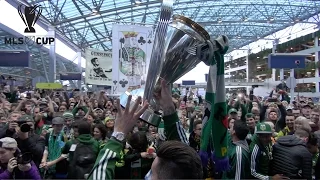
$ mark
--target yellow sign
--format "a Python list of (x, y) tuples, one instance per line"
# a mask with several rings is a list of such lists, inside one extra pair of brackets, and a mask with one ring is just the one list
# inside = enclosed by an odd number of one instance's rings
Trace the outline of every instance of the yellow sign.
[(64, 87), (59, 83), (37, 83), (36, 86), (37, 89), (61, 89)]

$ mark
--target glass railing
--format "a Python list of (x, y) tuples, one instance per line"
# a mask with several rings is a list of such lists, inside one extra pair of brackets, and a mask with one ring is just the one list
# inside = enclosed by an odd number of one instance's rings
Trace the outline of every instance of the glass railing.
[(248, 81), (245, 79), (232, 79), (226, 78), (225, 81), (226, 83), (230, 82), (228, 83), (248, 83), (246, 82), (251, 83), (263, 83), (264, 81), (256, 79), (249, 79), (249, 81)]

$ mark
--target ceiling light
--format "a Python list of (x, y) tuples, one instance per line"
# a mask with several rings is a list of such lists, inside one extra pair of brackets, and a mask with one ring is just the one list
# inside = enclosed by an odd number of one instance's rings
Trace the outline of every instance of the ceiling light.
[(257, 69), (260, 69), (262, 67), (258, 66), (257, 65)]
[(141, 0), (135, 0), (135, 4), (141, 4), (142, 3)]
[(98, 10), (95, 8), (93, 8), (92, 11), (92, 13), (98, 13)]

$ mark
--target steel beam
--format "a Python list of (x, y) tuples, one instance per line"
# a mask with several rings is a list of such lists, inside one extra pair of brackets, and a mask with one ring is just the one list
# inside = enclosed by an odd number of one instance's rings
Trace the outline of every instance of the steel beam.
[[(107, 16), (112, 16), (120, 14), (124, 14), (130, 12), (131, 12), (132, 4), (128, 6), (120, 7), (107, 10), (99, 12), (101, 16), (90, 18), (90, 20), (93, 20), (106, 17)], [(70, 22), (84, 18), (86, 18), (91, 16), (93, 15), (89, 14), (87, 15), (81, 16), (73, 18), (70, 18), (64, 21), (60, 21), (54, 25), (61, 25), (67, 22)], [(184, 7), (182, 8), (178, 7), (174, 9), (176, 12), (180, 10), (188, 9), (189, 12), (200, 7), (198, 6), (187, 6), (189, 7)], [(228, 7), (233, 8), (235, 5), (235, 7), (242, 6), (248, 6), (259, 5), (257, 4), (250, 4), (246, 3), (244, 4), (228, 4)], [(227, 5), (219, 4), (213, 4), (211, 5), (202, 5), (201, 8), (206, 8), (214, 6), (215, 7), (224, 7)], [(141, 3), (140, 8), (135, 9), (135, 11), (145, 10), (144, 9), (146, 8), (142, 6), (148, 4), (146, 3)], [(276, 7), (280, 5), (278, 4), (266, 4), (268, 5), (263, 5), (265, 6)], [(78, 21), (74, 23), (71, 23), (71, 25), (80, 24), (85, 22), (85, 20), (81, 21)], [(154, 12), (144, 13), (147, 15), (154, 14), (158, 14), (158, 11)], [(130, 17), (135, 17), (138, 15), (131, 16), (131, 13), (130, 16), (126, 17), (121, 17), (121, 19), (132, 18)], [(150, 4), (148, 5), (156, 4), (157, 2), (152, 1), (148, 3)], [(128, 9), (128, 11), (122, 12), (117, 12), (124, 9)], [(151, 8), (158, 8), (162, 5), (160, 3), (159, 6), (153, 7)], [(181, 4), (187, 3), (185, 2), (179, 2), (179, 6)], [(290, 7), (289, 5), (282, 5), (280, 6)], [(137, 16), (142, 16), (145, 14), (143, 13), (142, 13)], [(299, 6), (292, 6), (295, 7), (301, 7)], [(311, 7), (309, 6), (305, 6), (309, 8)], [(67, 26), (69, 25), (64, 25)]]
[(47, 82), (49, 82), (49, 79), (46, 66), (46, 61), (44, 59), (42, 51), (39, 49), (39, 51), (42, 63), (45, 77)]
[[(81, 51), (80, 49), (77, 53), (77, 61), (80, 74), (81, 72), (81, 78), (82, 76), (82, 72), (81, 59), (82, 55), (81, 57)], [(78, 80), (77, 83), (79, 89), (81, 89), (81, 85), (82, 79), (80, 80)]]
[[(55, 49), (56, 51), (56, 46), (55, 42), (50, 46), (49, 53), (49, 73), (48, 78), (50, 83), (54, 83), (56, 80), (56, 54)], [(54, 27), (50, 27), (49, 31), (48, 33), (50, 37), (54, 37), (55, 39), (55, 29)]]
[[(89, 14), (83, 15), (76, 17), (67, 19), (53, 24), (56, 26), (69, 22), (75, 21), (81, 19), (87, 18), (92, 16), (92, 15), (90, 12)], [(135, 5), (129, 5), (127, 6), (119, 7), (111, 9), (100, 11), (99, 12), (100, 14), (104, 14), (107, 13), (120, 11), (124, 9), (129, 9)], [(149, 2), (143, 2), (139, 5), (140, 7), (144, 6), (148, 4), (148, 5), (157, 4), (160, 2), (158, 1), (153, 1)], [(139, 8), (143, 10), (145, 8)]]

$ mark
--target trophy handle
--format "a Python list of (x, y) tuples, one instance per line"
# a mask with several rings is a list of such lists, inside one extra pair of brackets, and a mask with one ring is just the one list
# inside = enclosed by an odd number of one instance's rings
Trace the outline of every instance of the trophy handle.
[(40, 16), (42, 12), (41, 5), (36, 5), (34, 8), (34, 12), (38, 7), (39, 9), (39, 10), (33, 22), (33, 25), (36, 23)]
[[(28, 26), (26, 21), (24, 16), (23, 15), (21, 10), (23, 5), (22, 4), (18, 6), (18, 13), (21, 18), (26, 26)], [(29, 28), (30, 27), (28, 27), (28, 28)]]

